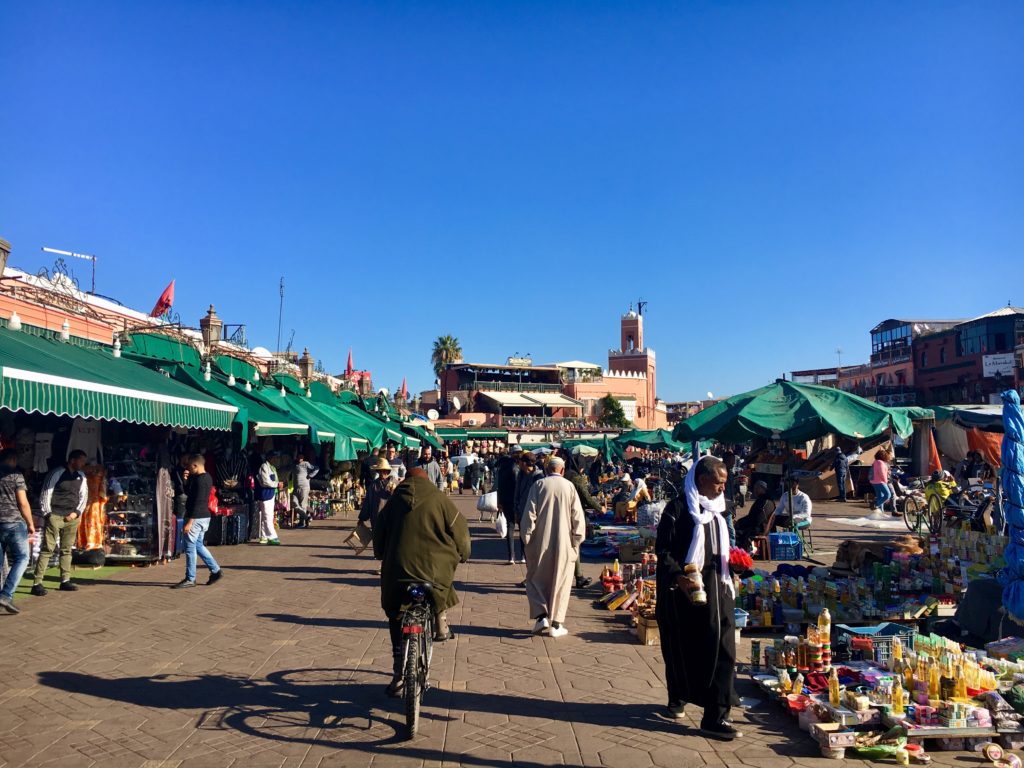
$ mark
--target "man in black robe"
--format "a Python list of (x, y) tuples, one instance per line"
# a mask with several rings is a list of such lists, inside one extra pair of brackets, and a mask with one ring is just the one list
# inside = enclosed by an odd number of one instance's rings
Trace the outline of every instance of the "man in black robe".
[[(721, 740), (731, 740), (741, 735), (729, 721), (735, 671), (735, 598), (728, 569), (728, 535), (724, 518), (724, 491), (728, 472), (722, 460), (709, 456), (700, 460), (693, 470), (686, 492), (667, 505), (658, 528), (656, 546), (658, 558), (656, 611), (666, 672), (670, 717), (682, 720), (686, 702), (704, 708), (700, 729), (701, 735)], [(707, 600), (705, 604), (695, 604), (689, 596), (695, 583), (683, 573), (688, 563), (697, 564)]]

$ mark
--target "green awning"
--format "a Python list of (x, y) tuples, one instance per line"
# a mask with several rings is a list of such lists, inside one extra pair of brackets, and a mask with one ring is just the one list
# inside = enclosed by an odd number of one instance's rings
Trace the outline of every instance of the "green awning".
[(467, 431), (468, 439), (498, 440), (507, 441), (508, 437), (508, 430), (502, 429), (472, 429)]
[(422, 442), (426, 443), (436, 450), (443, 450), (444, 446), (443, 441), (424, 428), (409, 422), (401, 424), (402, 429)]
[(233, 406), (220, 402), (127, 358), (115, 358), (109, 348), (92, 349), (2, 328), (0, 335), (0, 407), (12, 410), (145, 424), (230, 431), (237, 409)]
[(368, 451), (375, 443), (356, 430), (337, 410), (316, 402), (302, 395), (292, 394), (281, 395), (279, 389), (265, 388), (256, 388), (251, 393), (262, 402), (273, 408), (279, 408), (316, 428), (310, 437), (315, 442), (325, 441), (334, 443), (334, 460), (351, 460), (355, 458), (357, 450)]
[(666, 429), (657, 429), (653, 430), (632, 430), (623, 433), (614, 439), (615, 443), (624, 448), (630, 447), (654, 450), (668, 449), (674, 451), (684, 451), (688, 449), (688, 445), (674, 440), (670, 431)]
[(672, 436), (676, 441), (687, 442), (697, 439), (715, 439), (727, 443), (743, 443), (754, 437), (771, 438), (794, 443), (815, 439), (830, 433), (858, 439), (868, 439), (887, 433), (890, 429), (904, 438), (913, 433), (912, 421), (907, 415), (852, 394), (832, 388), (782, 380), (761, 388), (733, 396), (701, 411), (677, 425)]
[(469, 438), (466, 429), (456, 428), (446, 428), (440, 427), (435, 430), (438, 437), (446, 441), (463, 441)]
[(250, 363), (244, 360), (226, 355), (220, 355), (215, 358), (214, 362), (217, 368), (227, 376), (233, 376), (240, 381), (248, 381), (254, 383), (260, 382), (260, 378), (258, 369)]
[(201, 365), (201, 358), (198, 350), (191, 343), (162, 334), (133, 333), (122, 342), (122, 352), (123, 356), (148, 362), (153, 361), (164, 363), (178, 363), (190, 366), (198, 369)]
[(232, 387), (212, 376), (208, 382), (197, 370), (175, 365), (174, 375), (177, 379), (217, 399), (237, 407), (236, 422), (242, 426), (242, 446), (246, 445), (248, 429), (251, 424), (255, 436), (272, 436), (305, 435), (310, 434), (310, 425), (300, 421), (278, 409), (274, 409), (247, 395), (239, 385)]

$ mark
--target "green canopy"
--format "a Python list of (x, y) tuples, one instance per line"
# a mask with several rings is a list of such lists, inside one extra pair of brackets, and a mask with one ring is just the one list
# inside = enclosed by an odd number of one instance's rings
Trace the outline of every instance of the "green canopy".
[(178, 363), (198, 368), (202, 365), (199, 351), (191, 344), (166, 335), (141, 333), (133, 333), (122, 342), (122, 356), (146, 362)]
[(252, 394), (263, 403), (273, 408), (281, 409), (316, 428), (310, 435), (313, 442), (334, 442), (334, 460), (351, 460), (355, 458), (357, 450), (367, 450), (373, 445), (379, 444), (373, 438), (367, 436), (355, 425), (345, 419), (344, 414), (337, 410), (323, 404), (318, 403), (304, 395), (291, 394), (281, 395), (280, 390), (260, 387), (252, 390)]
[(115, 358), (110, 348), (89, 348), (3, 328), (0, 332), (0, 407), (12, 410), (145, 424), (230, 431), (237, 408), (216, 400), (127, 358)]
[(440, 451), (444, 449), (444, 443), (436, 436), (432, 434), (426, 429), (413, 423), (407, 422), (401, 425), (401, 428), (409, 434), (421, 441), (426, 443), (436, 450)]
[(440, 427), (435, 430), (438, 437), (446, 441), (463, 441), (469, 438), (466, 429), (458, 428)]
[(689, 442), (695, 439), (715, 439), (728, 443), (745, 442), (755, 437), (778, 439), (790, 442), (802, 442), (833, 433), (856, 439), (865, 439), (881, 435), (891, 427), (903, 438), (913, 433), (912, 421), (906, 415), (852, 394), (828, 387), (779, 381), (770, 385), (720, 401), (677, 425), (672, 436), (678, 442)]
[(480, 439), (508, 441), (508, 429), (494, 429), (482, 428), (480, 429), (472, 429), (467, 431), (467, 438), (477, 440)]
[(578, 439), (573, 439), (562, 441), (561, 445), (564, 450), (571, 453), (573, 448), (580, 445), (590, 447), (598, 450), (601, 456), (605, 461), (610, 462), (624, 458), (623, 448), (612, 439), (605, 435), (600, 438)]
[(666, 449), (674, 451), (684, 451), (688, 449), (687, 445), (674, 440), (670, 431), (665, 429), (657, 429), (653, 430), (633, 430), (623, 433), (613, 440), (621, 447), (632, 447), (653, 450), (661, 450)]
[(216, 367), (227, 376), (233, 376), (240, 381), (247, 381), (255, 383), (260, 382), (260, 377), (258, 369), (250, 363), (244, 360), (226, 355), (219, 355), (214, 360)]
[(218, 379), (213, 377), (208, 381), (195, 369), (180, 365), (174, 366), (173, 375), (176, 379), (217, 399), (235, 406), (238, 410), (234, 421), (242, 427), (242, 447), (246, 445), (250, 422), (255, 436), (311, 435), (310, 425), (278, 409), (274, 409), (245, 393), (243, 389), (237, 386), (233, 387)]

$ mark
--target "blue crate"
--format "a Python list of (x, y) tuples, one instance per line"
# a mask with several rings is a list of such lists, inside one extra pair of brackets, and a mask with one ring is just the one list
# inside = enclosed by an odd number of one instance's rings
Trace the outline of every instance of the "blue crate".
[(770, 559), (773, 561), (798, 561), (803, 559), (802, 543), (797, 533), (788, 532), (769, 533), (769, 541)]

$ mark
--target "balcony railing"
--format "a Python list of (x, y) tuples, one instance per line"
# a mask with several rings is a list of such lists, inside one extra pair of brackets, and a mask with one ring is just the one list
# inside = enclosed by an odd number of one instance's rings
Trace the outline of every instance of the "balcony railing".
[(557, 384), (541, 384), (529, 382), (474, 382), (476, 383), (466, 383), (465, 388), (471, 390), (474, 388), (479, 391), (510, 392), (544, 392), (557, 393), (561, 392), (561, 386)]

